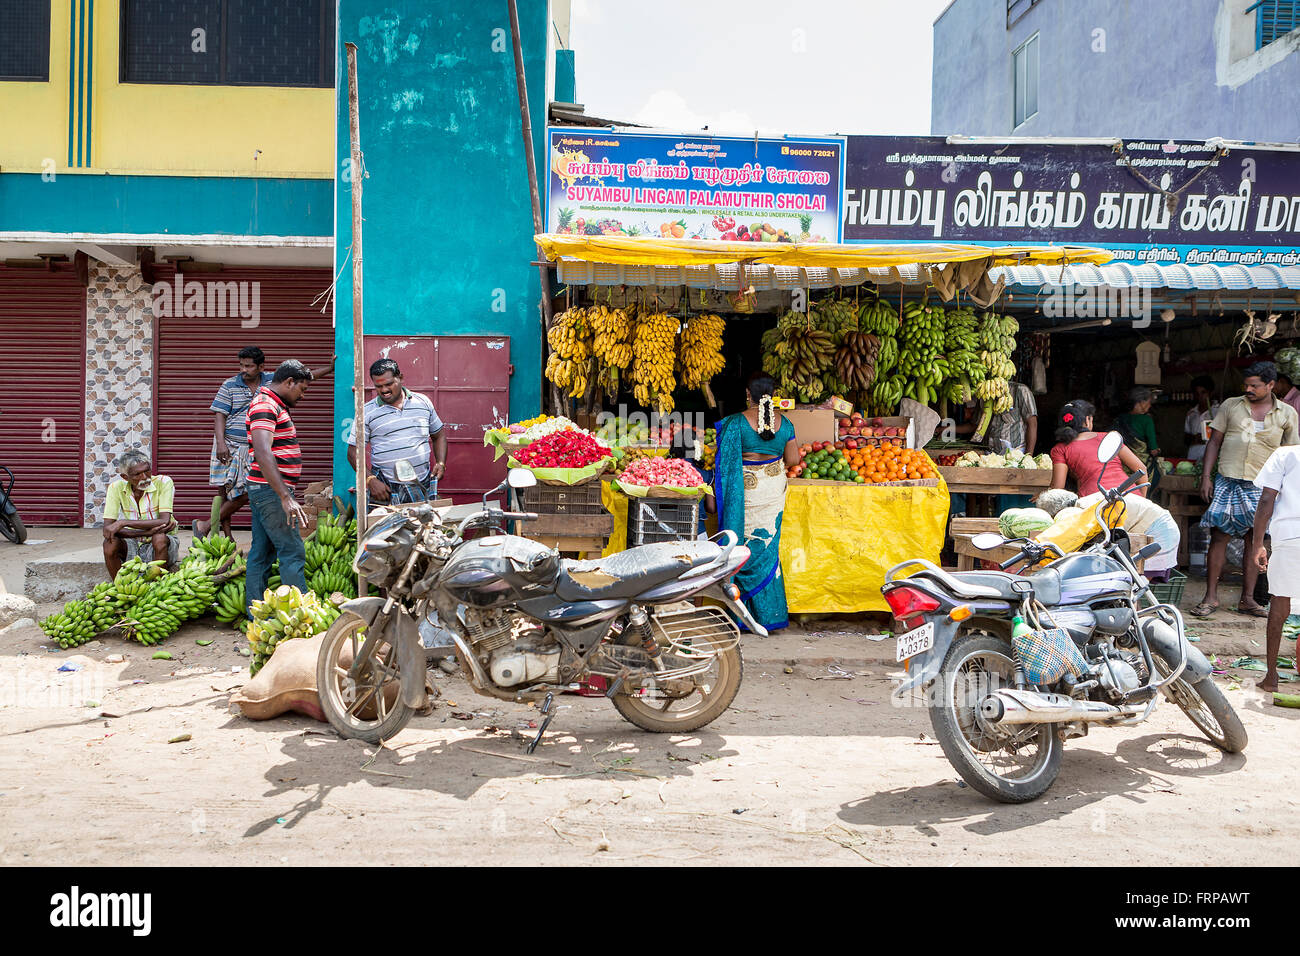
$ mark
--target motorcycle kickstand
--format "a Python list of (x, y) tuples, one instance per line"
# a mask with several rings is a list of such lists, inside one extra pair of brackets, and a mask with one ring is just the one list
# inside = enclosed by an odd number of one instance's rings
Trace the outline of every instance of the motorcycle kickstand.
[(545, 717), (535, 737), (528, 745), (525, 753), (532, 754), (540, 743), (555, 715), (551, 710), (553, 702), (553, 694), (548, 692), (540, 710)]

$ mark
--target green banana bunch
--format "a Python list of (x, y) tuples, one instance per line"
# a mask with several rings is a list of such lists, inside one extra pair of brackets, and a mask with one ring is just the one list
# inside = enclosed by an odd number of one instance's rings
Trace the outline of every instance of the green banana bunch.
[(897, 313), (888, 302), (882, 299), (876, 299), (870, 303), (863, 305), (859, 313), (858, 327), (861, 331), (876, 335), (882, 338), (895, 336), (899, 328), (899, 318)]
[(123, 605), (133, 604), (145, 594), (151, 582), (165, 574), (164, 559), (159, 559), (147, 564), (139, 558), (135, 557), (124, 563), (113, 580), (113, 590), (116, 600)]
[(246, 617), (246, 595), (245, 580), (242, 576), (228, 581), (218, 591), (214, 602), (216, 609), (216, 618), (220, 623), (233, 624)]

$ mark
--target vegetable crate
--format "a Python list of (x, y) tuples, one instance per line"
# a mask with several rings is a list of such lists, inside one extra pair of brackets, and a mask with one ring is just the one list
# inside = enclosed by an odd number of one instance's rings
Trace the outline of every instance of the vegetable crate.
[(574, 486), (541, 484), (521, 491), (521, 510), (538, 514), (538, 520), (524, 522), (521, 530), (524, 535), (605, 536), (613, 531), (613, 517), (604, 508), (601, 497), (602, 483), (598, 480)]
[(697, 537), (700, 499), (666, 498), (628, 498), (628, 514), (627, 537), (629, 547), (658, 542), (670, 541), (693, 540)]
[(1171, 575), (1169, 581), (1151, 584), (1152, 595), (1160, 602), (1170, 604), (1176, 607), (1180, 605), (1184, 592), (1187, 576), (1176, 570), (1171, 570)]

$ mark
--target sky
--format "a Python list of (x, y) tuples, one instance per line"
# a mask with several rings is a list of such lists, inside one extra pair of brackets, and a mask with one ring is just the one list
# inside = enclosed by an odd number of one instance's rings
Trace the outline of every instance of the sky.
[(572, 0), (570, 45), (575, 52), (578, 100), (590, 116), (673, 129), (769, 135), (860, 134), (929, 135), (933, 22), (950, 0), (656, 0), (652, 4), (619, 0)]

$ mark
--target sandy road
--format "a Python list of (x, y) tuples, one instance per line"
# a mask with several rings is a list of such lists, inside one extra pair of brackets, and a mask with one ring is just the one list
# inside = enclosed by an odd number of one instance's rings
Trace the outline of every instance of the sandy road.
[[(1046, 798), (1028, 806), (997, 806), (957, 782), (921, 709), (889, 703), (892, 643), (865, 641), (862, 629), (799, 630), (745, 645), (746, 677), (733, 711), (695, 735), (648, 735), (625, 723), (604, 700), (564, 697), (546, 741), (530, 761), (522, 751), (535, 710), (473, 695), (460, 678), (437, 675), (440, 700), (383, 749), (337, 738), (327, 726), (296, 715), (259, 723), (231, 713), (227, 698), (247, 677), (234, 633), (191, 624), (167, 642), (177, 661), (153, 661), (141, 649), (110, 640), (76, 654), (43, 651), (38, 630), (0, 649), (0, 864), (586, 863), (907, 864), (1118, 862), (1146, 865), (1280, 863), (1300, 847), (1300, 770), (1293, 756), (1300, 712), (1271, 707), (1252, 687), (1254, 674), (1223, 681), (1252, 738), (1244, 756), (1222, 756), (1169, 704), (1137, 729), (1098, 731), (1067, 746), (1063, 773)], [(102, 663), (114, 653), (126, 653), (125, 663)], [(70, 659), (83, 670), (57, 672)]]

